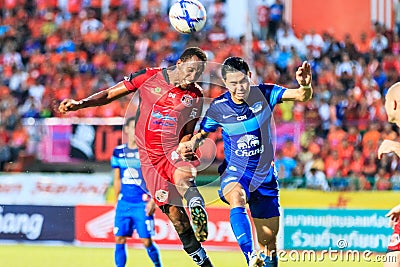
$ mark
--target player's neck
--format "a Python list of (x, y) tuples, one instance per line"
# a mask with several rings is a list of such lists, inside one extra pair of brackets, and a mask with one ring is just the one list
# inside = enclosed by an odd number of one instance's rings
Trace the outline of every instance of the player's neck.
[(128, 142), (127, 145), (128, 148), (131, 149), (136, 149), (137, 147), (137, 145), (135, 141), (131, 141), (133, 142)]

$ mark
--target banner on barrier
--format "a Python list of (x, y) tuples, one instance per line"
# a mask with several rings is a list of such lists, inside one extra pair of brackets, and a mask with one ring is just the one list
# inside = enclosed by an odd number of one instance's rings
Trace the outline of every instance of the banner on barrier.
[(283, 222), (284, 231), (283, 236), (285, 249), (302, 250), (315, 250), (342, 249), (359, 250), (363, 251), (367, 250), (379, 252), (385, 252), (393, 230), (388, 226), (388, 218), (385, 218), (385, 210), (342, 210), (338, 209), (332, 210), (302, 209), (284, 209)]
[(285, 208), (306, 208), (329, 209), (380, 209), (387, 210), (398, 204), (399, 195), (399, 191), (357, 191), (335, 192), (326, 192), (318, 190), (300, 189), (293, 190), (283, 189), (280, 192), (280, 196), (281, 206)]
[(105, 203), (105, 193), (111, 182), (112, 176), (108, 174), (59, 174), (25, 173), (9, 174), (0, 176), (0, 203), (12, 205), (60, 205), (73, 206), (79, 204), (100, 204)]
[(0, 205), (0, 240), (13, 240), (42, 241), (58, 241), (73, 242), (74, 240), (75, 227), (74, 218), (74, 207), (69, 207), (65, 206), (61, 207), (57, 206), (26, 206), (4, 205)]
[[(113, 227), (115, 211), (113, 206), (77, 206), (75, 211), (76, 213), (75, 225), (76, 231), (76, 240), (80, 242), (89, 243), (115, 243), (113, 231)], [(204, 245), (209, 246), (214, 246), (220, 248), (239, 249), (229, 221), (229, 209), (211, 208), (207, 208), (209, 223), (209, 233), (208, 238)], [(177, 234), (169, 220), (158, 208), (155, 214), (155, 234), (154, 239), (158, 245), (176, 245), (181, 247), (181, 243)], [(132, 239), (128, 239), (128, 244), (142, 244), (135, 234)]]

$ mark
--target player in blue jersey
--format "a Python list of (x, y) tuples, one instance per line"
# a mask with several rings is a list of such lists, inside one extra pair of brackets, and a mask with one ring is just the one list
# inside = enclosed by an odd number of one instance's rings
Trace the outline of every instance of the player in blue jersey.
[[(180, 144), (177, 151), (183, 159), (189, 159), (208, 134), (222, 127), (222, 134), (224, 145), (225, 160), (219, 170), (221, 177), (221, 187), (219, 191), (221, 199), (230, 205), (230, 222), (238, 243), (245, 256), (249, 266), (277, 266), (276, 247), (276, 238), (279, 227), (279, 208), (277, 172), (274, 166), (273, 130), (271, 126), (272, 111), (275, 105), (283, 101), (307, 101), (312, 98), (311, 75), (311, 67), (306, 61), (298, 69), (296, 73), (296, 79), (300, 86), (296, 89), (289, 89), (273, 84), (250, 85), (251, 72), (248, 65), (243, 59), (236, 57), (230, 57), (225, 60), (221, 69), (223, 81), (229, 91), (213, 100), (200, 126), (200, 130), (190, 141)], [(255, 226), (261, 251), (256, 251), (252, 237), (251, 224), (245, 208), (248, 203)]]
[(124, 267), (127, 261), (126, 248), (126, 238), (132, 236), (134, 230), (136, 229), (138, 235), (141, 239), (147, 251), (147, 252), (155, 267), (161, 267), (160, 255), (159, 250), (151, 238), (154, 232), (154, 220), (155, 204), (146, 187), (140, 167), (139, 152), (136, 144), (135, 133), (135, 118), (131, 117), (125, 122), (124, 130), (128, 138), (128, 143), (115, 147), (111, 160), (111, 165), (114, 170), (114, 190), (116, 195), (117, 201), (114, 229), (115, 239), (116, 245), (114, 259), (117, 267)]

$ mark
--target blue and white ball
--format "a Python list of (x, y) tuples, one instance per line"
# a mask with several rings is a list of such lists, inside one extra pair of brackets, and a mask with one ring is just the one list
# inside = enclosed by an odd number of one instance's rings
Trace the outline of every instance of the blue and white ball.
[(171, 25), (175, 28), (178, 32), (188, 34), (186, 33), (191, 33), (200, 31), (204, 26), (206, 22), (206, 11), (203, 5), (199, 1), (195, 0), (179, 0), (171, 6), (169, 13), (169, 17)]

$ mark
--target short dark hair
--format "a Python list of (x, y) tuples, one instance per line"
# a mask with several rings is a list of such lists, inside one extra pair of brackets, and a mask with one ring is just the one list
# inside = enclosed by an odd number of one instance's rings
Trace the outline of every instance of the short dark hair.
[(207, 57), (206, 54), (201, 48), (197, 47), (190, 47), (185, 49), (179, 58), (182, 61), (186, 61), (193, 57), (193, 56), (197, 56), (200, 60), (205, 62), (207, 61)]
[(130, 118), (126, 119), (124, 126), (129, 126), (130, 122), (135, 121), (136, 121), (136, 117), (132, 116), (134, 117), (128, 117)]
[(238, 57), (229, 57), (223, 62), (222, 66), (221, 73), (224, 80), (226, 80), (226, 74), (229, 72), (235, 72), (239, 71), (245, 74), (247, 76), (250, 70), (248, 64), (242, 58)]

